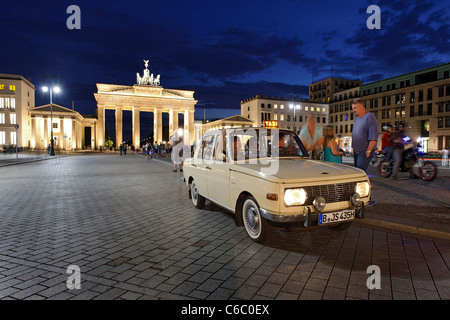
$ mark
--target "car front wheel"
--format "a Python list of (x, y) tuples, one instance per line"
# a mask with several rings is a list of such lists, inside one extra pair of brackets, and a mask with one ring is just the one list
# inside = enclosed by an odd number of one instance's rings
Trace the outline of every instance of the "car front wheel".
[(253, 197), (249, 196), (244, 200), (242, 210), (242, 218), (245, 229), (250, 238), (256, 242), (260, 243), (264, 243), (270, 238), (272, 231), (272, 227), (262, 216), (260, 212), (259, 207), (256, 201)]
[(205, 198), (199, 194), (199, 191), (195, 183), (195, 181), (192, 181), (190, 185), (190, 189), (191, 197), (192, 202), (196, 208), (201, 209), (204, 207), (205, 203)]

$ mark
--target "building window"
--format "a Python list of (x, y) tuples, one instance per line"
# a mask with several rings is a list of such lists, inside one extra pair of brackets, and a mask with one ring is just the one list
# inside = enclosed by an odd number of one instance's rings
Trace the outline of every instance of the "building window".
[(418, 115), (421, 116), (423, 115), (423, 105), (419, 105), (418, 108)]
[(432, 88), (428, 88), (427, 93), (427, 100), (432, 100), (433, 98), (433, 90)]
[(15, 85), (10, 85), (9, 88), (10, 91), (15, 91), (16, 89)]
[(6, 144), (5, 136), (6, 137), (5, 131), (0, 131), (0, 145), (2, 145)]
[(413, 103), (415, 102), (415, 93), (413, 90), (410, 94), (410, 102)]
[(11, 113), (10, 116), (10, 123), (12, 124), (16, 124), (16, 115), (15, 113)]
[(16, 138), (17, 136), (16, 137), (16, 133), (17, 132), (13, 131), (10, 133), (11, 139), (11, 144), (15, 144), (13, 145), (17, 144)]
[(4, 90), (4, 84), (0, 84), (0, 90)]
[(0, 113), (0, 124), (5, 124), (5, 114), (4, 113)]

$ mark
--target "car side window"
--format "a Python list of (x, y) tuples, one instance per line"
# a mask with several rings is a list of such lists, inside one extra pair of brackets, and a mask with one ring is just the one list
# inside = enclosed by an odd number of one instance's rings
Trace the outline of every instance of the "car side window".
[(211, 136), (207, 136), (204, 138), (202, 147), (203, 149), (203, 159), (210, 160), (211, 160), (213, 156), (214, 146), (214, 137), (212, 134)]
[(218, 161), (225, 162), (226, 160), (226, 139), (225, 131), (222, 132), (217, 134), (215, 144), (214, 159)]

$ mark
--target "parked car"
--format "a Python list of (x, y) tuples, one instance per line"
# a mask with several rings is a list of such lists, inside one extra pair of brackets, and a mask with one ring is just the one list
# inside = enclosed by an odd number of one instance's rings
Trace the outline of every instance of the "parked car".
[(256, 242), (264, 242), (271, 237), (273, 227), (299, 225), (306, 228), (318, 226), (327, 226), (335, 230), (342, 230), (347, 228), (355, 218), (363, 218), (365, 207), (372, 205), (370, 180), (363, 170), (346, 165), (308, 159), (308, 154), (297, 135), (293, 131), (261, 128), (242, 128), (211, 131), (204, 134), (195, 151), (193, 157), (185, 160), (183, 166), (185, 179), (193, 205), (200, 209), (204, 207), (206, 199), (235, 214), (236, 225), (244, 226), (248, 235)]

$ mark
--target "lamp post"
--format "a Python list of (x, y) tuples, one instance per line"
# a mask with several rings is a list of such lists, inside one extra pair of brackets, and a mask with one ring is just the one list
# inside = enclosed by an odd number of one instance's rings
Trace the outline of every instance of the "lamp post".
[(54, 149), (53, 130), (53, 117), (52, 113), (53, 109), (52, 102), (52, 96), (53, 90), (55, 93), (59, 93), (60, 92), (60, 88), (59, 87), (55, 87), (51, 88), (45, 86), (42, 88), (43, 92), (50, 92), (50, 98), (51, 116), (51, 138), (50, 143), (51, 141), (50, 152), (50, 156), (55, 156)]
[(297, 135), (296, 129), (297, 129), (295, 125), (296, 120), (295, 111), (295, 110), (300, 108), (300, 106), (299, 105), (295, 105), (295, 106), (292, 104), (290, 104), (289, 107), (291, 110), (292, 108), (294, 112), (293, 113), (293, 117), (294, 115), (293, 119), (295, 130), (294, 130)]

